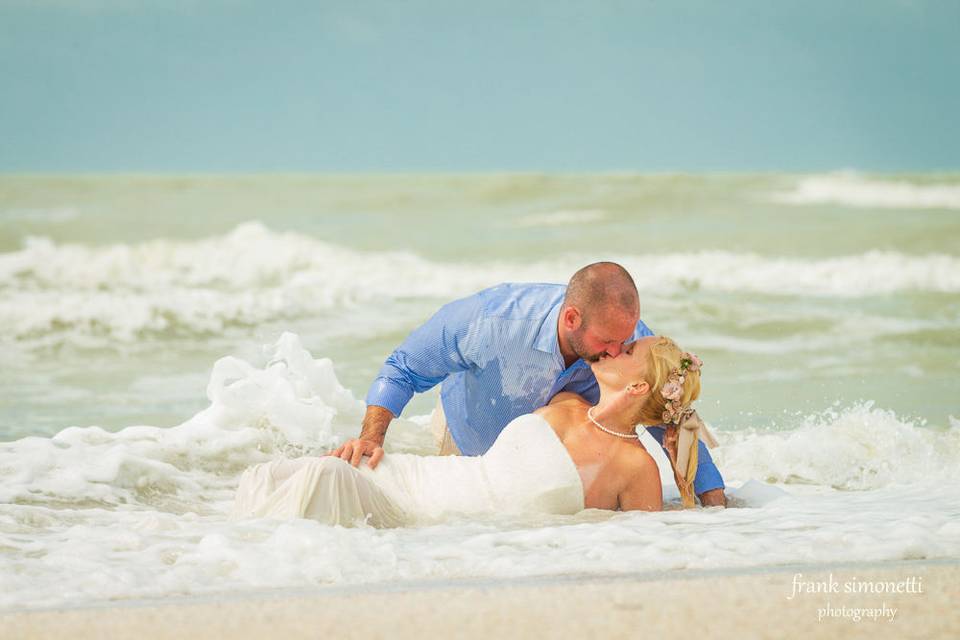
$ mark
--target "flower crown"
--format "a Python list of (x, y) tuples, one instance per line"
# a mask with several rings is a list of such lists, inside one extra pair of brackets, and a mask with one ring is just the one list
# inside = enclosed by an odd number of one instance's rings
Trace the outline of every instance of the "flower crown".
[(694, 410), (688, 406), (684, 407), (681, 402), (683, 386), (687, 372), (699, 371), (703, 364), (699, 357), (689, 352), (682, 352), (680, 360), (680, 366), (669, 374), (667, 380), (661, 388), (660, 393), (666, 400), (662, 417), (664, 424), (680, 424), (687, 415)]

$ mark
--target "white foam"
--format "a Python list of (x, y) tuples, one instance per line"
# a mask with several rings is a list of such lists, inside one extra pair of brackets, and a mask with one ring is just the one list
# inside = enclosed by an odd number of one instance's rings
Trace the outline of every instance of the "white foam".
[(833, 410), (801, 419), (794, 428), (784, 431), (765, 431), (749, 430), (724, 433), (724, 444), (714, 452), (715, 461), (730, 480), (757, 478), (771, 482), (825, 486), (846, 490), (874, 489), (899, 484), (948, 482), (955, 483), (955, 474), (960, 462), (960, 429), (955, 424), (944, 430), (920, 427), (868, 402), (839, 410)]
[[(807, 419), (787, 433), (721, 433), (715, 456), (730, 483), (747, 480), (730, 495), (750, 508), (619, 514), (590, 510), (576, 516), (502, 517), (489, 520), (454, 520), (434, 526), (383, 531), (320, 526), (316, 521), (229, 521), (227, 515), (239, 475), (246, 466), (281, 453), (319, 452), (345, 433), (355, 433), (363, 405), (338, 383), (330, 360), (313, 358), (291, 333), (265, 349), (262, 366), (229, 356), (216, 362), (207, 388), (211, 406), (176, 428), (133, 426), (113, 434), (94, 427), (65, 429), (52, 438), (28, 438), (0, 446), (0, 608), (88, 603), (100, 600), (336, 584), (391, 583), (407, 580), (634, 573), (690, 568), (737, 568), (799, 563), (956, 557), (960, 554), (960, 530), (954, 521), (960, 500), (952, 474), (958, 466), (960, 426), (936, 432), (866, 405)], [(390, 430), (423, 432), (422, 418), (415, 425), (401, 420)], [(756, 480), (786, 482), (776, 489)]]
[[(258, 223), (247, 223), (224, 236), (184, 242), (158, 240), (141, 244), (92, 247), (55, 243), (47, 239), (31, 238), (23, 249), (0, 256), (0, 337), (21, 341), (72, 341), (84, 344), (101, 340), (130, 342), (153, 334), (220, 334), (231, 327), (250, 327), (269, 321), (310, 316), (344, 307), (383, 306), (384, 301), (423, 298), (445, 301), (505, 281), (565, 281), (573, 271), (597, 257), (568, 255), (561, 260), (531, 263), (437, 263), (407, 252), (362, 252), (332, 245), (300, 234), (273, 232)], [(960, 293), (960, 258), (946, 255), (912, 255), (874, 251), (865, 254), (815, 260), (772, 258), (747, 253), (706, 252), (613, 256), (635, 275), (643, 295), (652, 290), (657, 296), (686, 296), (690, 289), (771, 294), (853, 297), (908, 291)]]
[[(872, 316), (857, 312), (851, 312), (841, 316), (824, 314), (820, 319), (815, 312), (806, 314), (806, 319), (817, 318), (826, 325), (810, 331), (800, 331), (792, 335), (779, 335), (774, 338), (757, 338), (705, 333), (699, 334), (687, 332), (686, 340), (700, 348), (742, 354), (783, 354), (803, 352), (829, 352), (841, 348), (850, 348), (856, 345), (868, 345), (883, 337), (904, 336), (923, 331), (952, 330), (957, 329), (956, 322), (918, 318), (907, 319)], [(923, 370), (915, 365), (903, 367), (905, 374), (915, 377), (923, 376)], [(806, 371), (789, 372), (779, 371), (772, 375), (791, 377), (806, 375)], [(739, 374), (756, 376), (759, 380), (771, 375), (771, 371), (760, 371), (753, 374)]]
[(860, 255), (812, 260), (785, 258), (770, 258), (754, 254), (713, 251), (703, 251), (698, 253), (656, 255), (641, 259), (626, 257), (620, 262), (633, 273), (644, 275), (640, 282), (651, 282), (668, 289), (698, 288), (712, 291), (760, 293), (764, 294), (851, 297), (886, 294), (902, 291), (960, 292), (960, 258), (941, 254), (911, 256), (895, 252), (871, 251)]
[(313, 359), (295, 335), (287, 333), (265, 351), (269, 362), (261, 369), (235, 357), (223, 357), (214, 366), (207, 389), (210, 406), (181, 425), (171, 428), (131, 426), (113, 434), (95, 426), (66, 428), (51, 438), (30, 437), (0, 445), (0, 467), (3, 471), (0, 501), (36, 504), (100, 504), (109, 506), (143, 504), (188, 505), (206, 494), (227, 500), (226, 487), (232, 488), (232, 479), (222, 474), (236, 472), (279, 451), (297, 453), (326, 451), (339, 440), (332, 423), (339, 416), (352, 426), (359, 424), (364, 405), (337, 381), (330, 359)]
[(792, 190), (776, 194), (771, 199), (776, 202), (799, 205), (822, 204), (838, 204), (852, 207), (910, 209), (960, 209), (960, 184), (917, 184), (905, 181), (871, 179), (852, 173), (833, 174), (812, 176), (801, 179)]
[(395, 585), (405, 580), (506, 579), (533, 576), (636, 574), (683, 569), (734, 569), (802, 563), (823, 563), (957, 557), (960, 553), (960, 533), (951, 515), (960, 504), (955, 491), (900, 488), (869, 493), (839, 493), (769, 500), (764, 507), (620, 514), (586, 511), (579, 515), (535, 521), (523, 520), (462, 521), (428, 527), (381, 531), (375, 529), (328, 527), (310, 520), (229, 522), (220, 514), (179, 516), (165, 512), (88, 510), (80, 515), (23, 505), (4, 505), (0, 511), (0, 527), (7, 531), (0, 542), (8, 551), (0, 556), (0, 571), (6, 587), (0, 594), (0, 608), (74, 604), (102, 600), (332, 585), (381, 583)]

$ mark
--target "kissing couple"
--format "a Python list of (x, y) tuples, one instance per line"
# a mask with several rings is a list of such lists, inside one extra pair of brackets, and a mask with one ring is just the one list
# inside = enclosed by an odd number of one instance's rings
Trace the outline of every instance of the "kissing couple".
[[(639, 439), (644, 428), (665, 450), (684, 506), (726, 506), (725, 484), (707, 449), (717, 443), (693, 406), (700, 393), (702, 361), (669, 338), (655, 335), (640, 318), (640, 297), (631, 275), (617, 263), (598, 262), (579, 269), (566, 284), (503, 283), (443, 306), (390, 354), (368, 391), (361, 433), (327, 455), (275, 460), (248, 468), (241, 478), (233, 510), (236, 517), (312, 518), (328, 524), (392, 527), (434, 522), (453, 515), (476, 516), (510, 513), (574, 514), (586, 508), (655, 511), (664, 507), (658, 465)], [(391, 420), (399, 416), (414, 394), (425, 392), (439, 384), (443, 385), (431, 422), (438, 455), (385, 454), (383, 446)]]

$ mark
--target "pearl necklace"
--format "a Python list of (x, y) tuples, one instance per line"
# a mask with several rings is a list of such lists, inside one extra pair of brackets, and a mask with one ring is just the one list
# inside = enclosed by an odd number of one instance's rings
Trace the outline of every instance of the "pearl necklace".
[(624, 433), (608, 429), (599, 423), (593, 416), (592, 412), (595, 407), (590, 407), (587, 411), (587, 416), (591, 422), (603, 432), (622, 438), (629, 439), (639, 439), (639, 434), (635, 433)]

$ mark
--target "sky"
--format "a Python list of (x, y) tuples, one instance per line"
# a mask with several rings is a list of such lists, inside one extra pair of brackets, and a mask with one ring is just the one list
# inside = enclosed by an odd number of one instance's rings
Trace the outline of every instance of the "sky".
[(563, 0), (338, 2), (277, 0), (0, 0), (0, 172), (697, 172), (862, 170), (882, 172), (960, 170), (960, 1), (820, 0), (569, 2)]

